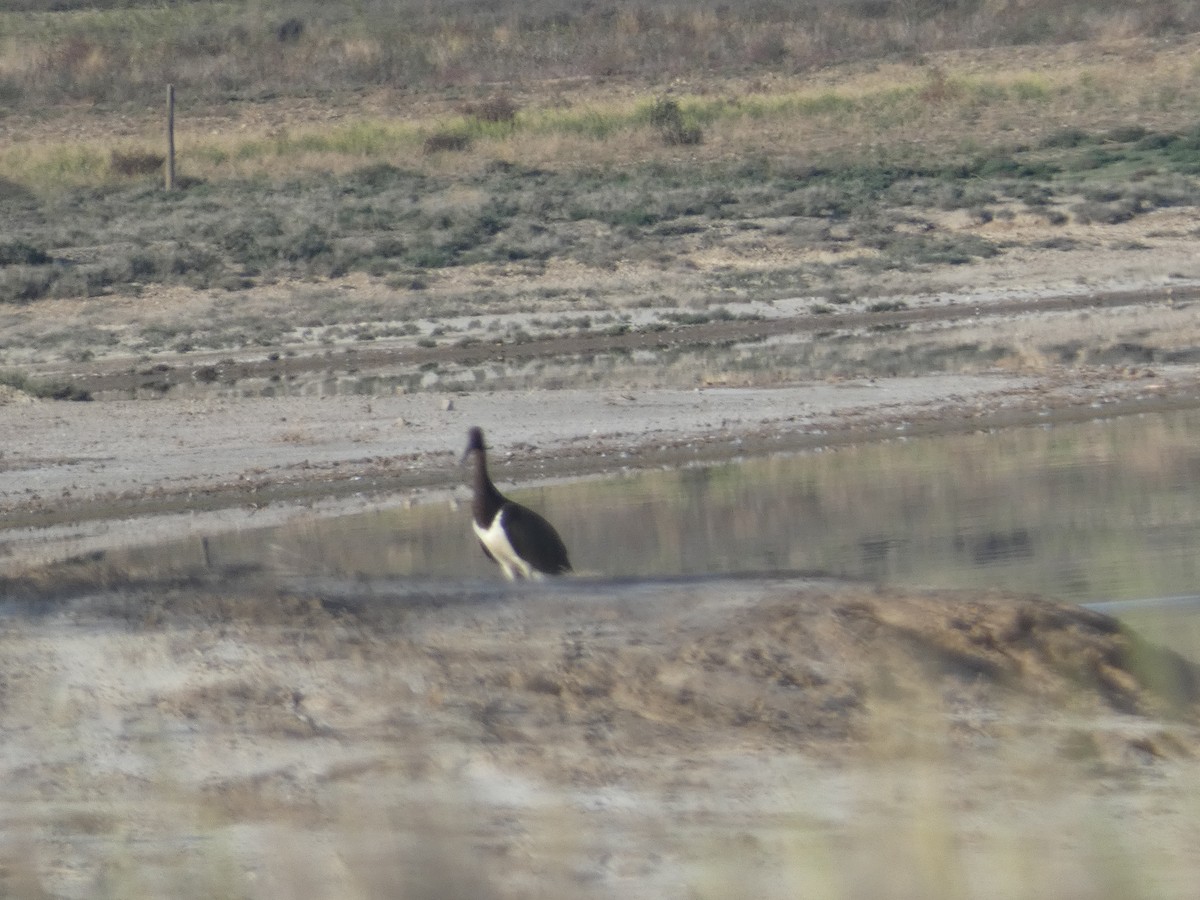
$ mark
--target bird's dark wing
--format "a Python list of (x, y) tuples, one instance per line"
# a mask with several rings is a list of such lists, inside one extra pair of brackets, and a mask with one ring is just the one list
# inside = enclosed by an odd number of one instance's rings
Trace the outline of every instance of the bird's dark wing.
[(565, 545), (552, 525), (541, 515), (517, 503), (509, 502), (504, 509), (504, 522), (505, 530), (516, 553), (535, 569), (546, 574), (556, 575), (572, 571)]

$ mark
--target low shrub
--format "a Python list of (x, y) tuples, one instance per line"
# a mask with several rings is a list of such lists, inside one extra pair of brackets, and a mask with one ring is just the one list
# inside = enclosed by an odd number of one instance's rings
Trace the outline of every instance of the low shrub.
[(19, 372), (0, 372), (0, 384), (6, 385), (34, 397), (45, 399), (80, 401), (92, 401), (92, 395), (86, 390), (73, 385), (68, 382), (38, 380)]
[(468, 150), (471, 145), (471, 139), (469, 135), (458, 131), (441, 131), (430, 135), (423, 141), (423, 152), (427, 155), (445, 152), (462, 152)]
[(0, 243), (0, 266), (19, 265), (36, 266), (48, 264), (52, 259), (46, 252), (21, 240), (17, 240), (6, 243)]
[(1106, 202), (1087, 200), (1071, 207), (1071, 213), (1080, 224), (1118, 224), (1132, 219), (1142, 211), (1140, 203), (1136, 199), (1124, 198), (1113, 202)]
[(462, 111), (465, 116), (482, 122), (504, 124), (512, 124), (515, 120), (519, 109), (515, 102), (506, 94), (496, 94), (481, 102), (464, 104)]
[(275, 31), (277, 40), (281, 43), (295, 43), (301, 38), (305, 30), (305, 24), (303, 20), (295, 17), (290, 17), (279, 24)]
[(134, 151), (130, 152), (123, 152), (114, 150), (111, 155), (109, 167), (113, 174), (123, 177), (134, 177), (162, 172), (165, 161), (165, 156), (152, 153)]
[(649, 123), (658, 129), (665, 144), (669, 146), (701, 144), (704, 134), (698, 124), (687, 121), (679, 102), (672, 98), (661, 98), (655, 101), (649, 112)]

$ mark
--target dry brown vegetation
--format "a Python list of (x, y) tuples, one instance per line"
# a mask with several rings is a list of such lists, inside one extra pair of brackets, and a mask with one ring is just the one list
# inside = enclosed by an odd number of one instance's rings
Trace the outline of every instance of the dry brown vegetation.
[(157, 100), (163, 83), (174, 82), (191, 94), (235, 96), (306, 95), (376, 85), (417, 92), (579, 77), (663, 81), (703, 73), (809, 72), (846, 61), (904, 57), (968, 48), (1117, 40), (1134, 37), (1169, 39), (1200, 27), (1195, 5), (1177, 0), (1137, 3), (1038, 0), (1001, 4), (967, 0), (812, 0), (785, 4), (756, 0), (736, 5), (682, 0), (580, 4), (566, 0), (484, 2), (465, 0), (432, 4), (410, 0), (356, 3), (353, 13), (331, 4), (262, 2), (242, 7), (213, 2), (191, 2), (167, 8), (135, 0), (108, 3), (78, 0), (25, 0), (7, 5), (3, 25), (13, 41), (2, 71), (3, 94), (29, 106), (81, 101), (106, 103)]
[[(475, 896), (756, 896), (1021, 898), (1057, 882), (1083, 898), (1111, 896), (1116, 871), (1152, 859), (1164, 865), (1136, 896), (1185, 897), (1197, 821), (1183, 786), (1195, 772), (1198, 670), (1177, 656), (1150, 648), (1103, 616), (1018, 595), (892, 592), (814, 582), (684, 582), (631, 589), (600, 585), (478, 593), (364, 584), (283, 593), (266, 585), (138, 581), (73, 598), (61, 580), (7, 585), (44, 623), (36, 632), (3, 634), (6, 826), (34, 836), (21, 855), (7, 854), (0, 875), (6, 893), (21, 896)], [(1109, 819), (1118, 808), (1137, 818), (1127, 830)], [(64, 858), (37, 836), (53, 834)]]

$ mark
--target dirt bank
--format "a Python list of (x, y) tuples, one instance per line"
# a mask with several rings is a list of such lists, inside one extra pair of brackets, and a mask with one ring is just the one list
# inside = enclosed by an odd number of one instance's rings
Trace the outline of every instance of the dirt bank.
[(418, 896), (722, 897), (729, 896), (1026, 897), (1047, 883), (1071, 885), (1073, 896), (1105, 896), (1113, 866), (1143, 866), (1147, 852), (1160, 862), (1158, 897), (1186, 897), (1200, 871), (1200, 821), (1191, 802), (1200, 718), (1195, 667), (1140, 645), (1106, 617), (1025, 597), (884, 591), (835, 583), (759, 579), (505, 588), (357, 583), (289, 586), (130, 583), (73, 600), (49, 582), (7, 584), (29, 619), (0, 631), (3, 804), (0, 881), (7, 896)]

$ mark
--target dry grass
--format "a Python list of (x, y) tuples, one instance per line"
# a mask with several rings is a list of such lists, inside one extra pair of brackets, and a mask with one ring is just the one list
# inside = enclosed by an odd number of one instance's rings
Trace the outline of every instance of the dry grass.
[[(757, 152), (823, 155), (853, 148), (908, 148), (914, 153), (969, 141), (984, 144), (1017, 133), (1026, 142), (1078, 123), (1092, 130), (1138, 122), (1148, 128), (1175, 128), (1192, 119), (1198, 100), (1196, 63), (1186, 44), (1155, 49), (1136, 42), (1112, 46), (1108, 58), (1097, 60), (1076, 48), (1027, 50), (1005, 56), (994, 52), (946, 56), (936, 61), (831, 69), (814, 78), (774, 75), (757, 79), (700, 79), (698, 93), (689, 94), (686, 86), (669, 98), (702, 131), (703, 141), (685, 145), (689, 156), (704, 160)], [(599, 88), (555, 87), (516, 97), (502, 94), (422, 112), (429, 104), (418, 104), (412, 113), (380, 94), (368, 106), (394, 106), (393, 115), (377, 113), (312, 126), (311, 103), (298, 108), (283, 127), (276, 121), (240, 123), (235, 131), (202, 115), (193, 128), (187, 103), (181, 105), (178, 121), (180, 171), (205, 180), (233, 177), (283, 177), (306, 171), (340, 174), (373, 160), (402, 158), (440, 173), (476, 171), (496, 159), (535, 166), (618, 164), (677, 156), (680, 142), (664, 144), (649, 114), (652, 94), (616, 99)], [(128, 135), (105, 137), (98, 130), (82, 141), (38, 140), (36, 127), (28, 139), (0, 151), (0, 164), (12, 179), (38, 187), (102, 181), (117, 174), (104, 162), (115, 154), (147, 155), (158, 142), (159, 126), (149, 119), (140, 125), (131, 123), (144, 143), (132, 146)], [(455, 135), (457, 152), (420, 162), (412, 150), (443, 135)]]
[(20, 830), (22, 853), (4, 858), (0, 884), (7, 896), (123, 897), (178, 896), (648, 897), (1019, 898), (1063, 882), (1084, 900), (1118, 895), (1183, 900), (1194, 884), (1200, 813), (1185, 786), (1194, 774), (1195, 698), (1182, 689), (1194, 667), (1140, 645), (1104, 617), (1027, 598), (742, 583), (485, 597), (450, 587), (386, 597), (367, 589), (299, 599), (231, 583), (217, 590), (140, 582), (60, 603), (35, 620), (14, 617), (3, 635), (7, 735), (5, 833)]
[(222, 96), (268, 92), (290, 95), (372, 86), (482, 93), (496, 86), (573, 78), (633, 79), (663, 83), (709, 71), (809, 73), (839, 62), (908, 57), (965, 48), (1140, 39), (1170, 40), (1199, 26), (1194, 9), (1168, 0), (1128, 6), (1036, 0), (1010, 8), (981, 3), (888, 3), (817, 0), (784, 5), (758, 0), (742, 3), (736, 11), (678, 0), (655, 0), (635, 8), (595, 6), (583, 10), (569, 0), (431, 5), (409, 0), (396, 4), (366, 4), (349, 16), (316, 3), (283, 3), (267, 0), (250, 10), (215, 2), (197, 2), (170, 12), (142, 4), (109, 8), (55, 2), (53, 17), (32, 12), (49, 5), (47, 0), (31, 0), (0, 20), (20, 51), (5, 56), (0, 87), (28, 107), (75, 102), (142, 102), (160, 97), (162, 84), (173, 80), (188, 93)]

